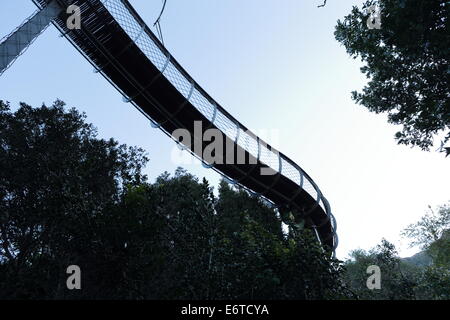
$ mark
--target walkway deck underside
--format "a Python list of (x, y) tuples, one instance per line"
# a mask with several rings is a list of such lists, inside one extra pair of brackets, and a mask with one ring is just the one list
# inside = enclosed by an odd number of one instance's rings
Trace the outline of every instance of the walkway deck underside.
[[(220, 129), (215, 121), (211, 122), (213, 115), (207, 116), (196, 108), (162, 73), (160, 69), (152, 63), (117, 21), (100, 0), (81, 0), (75, 1), (57, 0), (63, 7), (72, 4), (80, 5), (82, 17), (82, 30), (67, 30), (65, 16), (57, 18), (55, 24), (75, 46), (115, 87), (147, 116), (160, 125), (163, 130), (170, 135), (177, 129), (182, 128), (187, 129), (194, 137), (194, 121), (201, 121), (203, 131), (212, 128)], [(334, 250), (338, 242), (334, 234), (335, 223), (330, 212), (328, 203), (318, 190), (317, 199), (296, 183), (277, 170), (274, 175), (261, 175), (261, 168), (267, 167), (263, 161), (255, 156), (229, 136), (223, 134), (223, 144), (225, 153), (233, 152), (234, 156), (233, 164), (213, 164), (214, 169), (256, 193), (261, 195), (273, 202), (282, 210), (293, 210), (299, 219), (302, 214), (311, 226), (315, 227), (322, 243)], [(143, 32), (151, 38), (169, 58), (170, 55), (140, 18), (127, 1), (122, 1), (136, 20), (144, 26)], [(203, 142), (200, 152), (189, 145), (185, 146), (202, 159), (203, 151), (210, 142)], [(194, 82), (195, 89), (217, 106), (218, 104)], [(237, 163), (236, 155), (241, 152), (245, 155), (245, 164)], [(171, 63), (184, 74), (185, 72), (174, 59), (170, 58)], [(33, 0), (41, 7), (46, 4), (47, 0)], [(218, 106), (222, 114), (233, 119), (224, 109)], [(238, 121), (237, 123), (241, 130), (246, 129)], [(303, 171), (304, 179), (311, 180)], [(285, 161), (292, 161), (283, 155)]]

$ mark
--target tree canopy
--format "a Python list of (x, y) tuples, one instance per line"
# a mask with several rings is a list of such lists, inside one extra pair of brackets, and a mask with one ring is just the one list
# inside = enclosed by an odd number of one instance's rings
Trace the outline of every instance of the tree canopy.
[[(412, 261), (399, 258), (394, 246), (385, 240), (371, 251), (355, 250), (345, 264), (330, 257), (313, 235), (302, 223), (283, 221), (280, 214), (259, 198), (222, 181), (216, 193), (206, 179), (200, 180), (179, 167), (173, 175), (165, 172), (150, 183), (142, 171), (149, 160), (143, 149), (121, 145), (113, 139), (105, 140), (97, 137), (96, 129), (75, 109), (65, 109), (63, 101), (57, 101), (50, 107), (33, 108), (23, 102), (14, 113), (7, 102), (0, 101), (0, 299), (396, 299), (448, 299), (450, 287), (448, 225), (448, 205), (443, 206), (424, 216), (418, 223), (410, 225), (404, 233), (422, 246), (433, 262), (416, 265)], [(366, 285), (367, 269), (371, 265), (379, 265), (382, 275), (382, 290), (369, 290)], [(72, 264), (81, 268), (82, 290), (67, 290), (67, 269)]]
[[(377, 113), (387, 113), (389, 122), (403, 126), (402, 130), (396, 133), (395, 137), (400, 144), (415, 146), (428, 151), (434, 144), (436, 138), (440, 139), (439, 144), (440, 150), (450, 154), (450, 147), (445, 145), (450, 139), (449, 67), (450, 43), (448, 20), (450, 15), (448, 2), (444, 0), (370, 0), (365, 2), (361, 9), (354, 6), (351, 13), (337, 23), (335, 37), (346, 49), (349, 55), (354, 58), (359, 57), (365, 64), (360, 70), (370, 80), (361, 92), (353, 91), (352, 96), (354, 101)], [(372, 6), (378, 6), (381, 18), (381, 29), (371, 29), (366, 25), (370, 15), (366, 10)]]
[[(350, 258), (346, 263), (346, 271), (344, 279), (358, 299), (371, 300), (408, 300), (415, 299), (414, 287), (416, 286), (416, 276), (414, 272), (415, 268), (409, 266), (400, 259), (394, 245), (386, 240), (384, 238), (379, 245), (368, 251), (358, 249), (351, 252)], [(368, 290), (366, 283), (367, 276), (367, 268), (372, 265), (379, 266), (381, 273), (381, 288), (378, 290)]]
[[(418, 222), (410, 225), (402, 231), (402, 235), (410, 239), (410, 246), (419, 245), (424, 250), (409, 258), (400, 258), (393, 244), (383, 239), (379, 245), (368, 251), (358, 249), (351, 252), (350, 257), (345, 263), (346, 271), (344, 275), (345, 282), (355, 295), (361, 299), (381, 299), (392, 300), (405, 299), (409, 300), (416, 299), (425, 299), (448, 300), (450, 296), (450, 262), (449, 205), (443, 205), (434, 210), (430, 209)], [(365, 283), (367, 276), (366, 270), (369, 265), (377, 265), (381, 271), (381, 290), (367, 290)]]
[[(245, 191), (234, 188), (222, 181), (217, 196), (206, 180), (201, 181), (180, 168), (172, 176), (166, 172), (150, 183), (142, 171), (148, 160), (144, 151), (138, 148), (119, 145), (118, 141), (99, 139), (93, 126), (85, 122), (85, 116), (74, 109), (65, 110), (63, 101), (57, 101), (50, 107), (33, 108), (23, 103), (14, 113), (6, 102), (0, 103), (0, 298), (19, 299), (278, 299), (328, 299), (347, 296), (341, 281), (342, 266), (338, 261), (331, 259), (308, 230), (283, 231), (282, 223), (276, 211)], [(67, 290), (66, 285), (68, 265), (78, 265), (82, 273), (82, 290)]]

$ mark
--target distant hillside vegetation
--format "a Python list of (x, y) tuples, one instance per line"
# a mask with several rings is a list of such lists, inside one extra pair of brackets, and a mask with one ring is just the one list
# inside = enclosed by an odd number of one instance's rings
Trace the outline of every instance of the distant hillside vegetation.
[(402, 258), (403, 261), (408, 263), (419, 267), (423, 267), (430, 266), (432, 263), (432, 259), (425, 251), (421, 251), (410, 257)]

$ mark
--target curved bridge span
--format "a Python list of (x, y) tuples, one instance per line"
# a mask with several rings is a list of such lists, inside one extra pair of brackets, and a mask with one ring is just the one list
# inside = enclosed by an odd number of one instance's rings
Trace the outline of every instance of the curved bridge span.
[[(229, 181), (245, 188), (252, 193), (261, 196), (279, 209), (280, 213), (293, 212), (298, 223), (302, 218), (308, 227), (313, 228), (320, 242), (334, 252), (337, 246), (336, 223), (328, 202), (316, 184), (300, 166), (283, 154), (266, 143), (250, 131), (222, 107), (202, 89), (171, 55), (145, 23), (127, 0), (55, 0), (63, 9), (73, 4), (80, 7), (82, 20), (81, 29), (68, 30), (66, 22), (67, 16), (63, 13), (54, 19), (53, 23), (86, 59), (123, 95), (125, 102), (131, 103), (149, 119), (153, 126), (161, 129), (181, 146), (203, 161), (205, 167), (212, 168), (221, 174)], [(187, 130), (195, 140), (209, 129), (218, 129), (222, 134), (222, 145), (228, 161), (208, 163), (203, 154), (208, 142), (196, 141), (202, 148), (196, 147), (173, 134), (178, 129)], [(49, 0), (32, 0), (41, 10), (48, 6)], [(245, 161), (240, 161), (239, 155), (245, 155)]]

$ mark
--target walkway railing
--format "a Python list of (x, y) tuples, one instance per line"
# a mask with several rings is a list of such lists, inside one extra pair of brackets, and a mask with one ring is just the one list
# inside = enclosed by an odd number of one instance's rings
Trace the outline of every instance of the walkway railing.
[[(328, 217), (330, 221), (333, 235), (333, 250), (337, 248), (338, 241), (336, 230), (336, 221), (331, 211), (330, 205), (314, 181), (296, 163), (280, 152), (272, 148), (265, 142), (252, 133), (203, 90), (175, 60), (152, 32), (127, 0), (89, 0), (92, 1), (100, 1), (130, 38), (141, 51), (164, 76), (201, 114), (230, 139), (258, 160), (298, 185), (299, 189), (306, 191), (316, 202), (315, 206), (319, 206)], [(132, 102), (133, 97), (124, 97), (125, 102)], [(153, 122), (154, 127), (159, 127), (159, 123)], [(255, 193), (244, 185), (242, 186), (251, 192)], [(38, 4), (40, 0), (32, 0)], [(213, 167), (219, 173), (224, 174)], [(269, 199), (265, 199), (275, 204)], [(102, 72), (101, 68), (97, 71)], [(199, 157), (192, 152), (194, 156)]]

